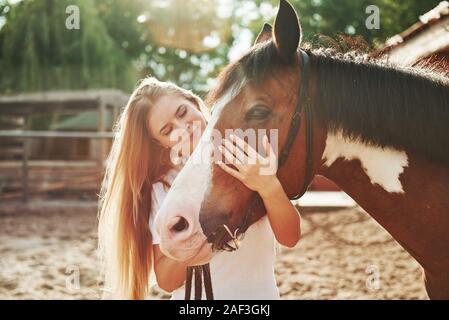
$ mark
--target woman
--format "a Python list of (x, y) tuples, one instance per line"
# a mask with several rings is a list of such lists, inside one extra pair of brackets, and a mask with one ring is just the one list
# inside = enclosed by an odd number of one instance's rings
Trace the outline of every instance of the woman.
[[(159, 239), (153, 224), (154, 218), (173, 180), (181, 168), (170, 161), (170, 153), (178, 142), (169, 135), (182, 129), (187, 133), (182, 142), (195, 146), (198, 142), (193, 130), (205, 130), (207, 111), (202, 100), (191, 92), (169, 83), (159, 81), (154, 78), (145, 78), (132, 94), (115, 128), (116, 136), (108, 159), (100, 197), (99, 220), (99, 246), (103, 259), (105, 282), (105, 297), (132, 299), (142, 299), (147, 295), (149, 287), (149, 275), (153, 267), (158, 284), (162, 289), (173, 293), (172, 299), (183, 299), (187, 264), (173, 260), (163, 255), (158, 247)], [(244, 299), (278, 299), (279, 295), (274, 276), (274, 235), (280, 244), (293, 248), (300, 238), (300, 215), (289, 200), (275, 175), (259, 175), (260, 161), (249, 161), (235, 170), (225, 164), (218, 164), (221, 168), (246, 184), (248, 188), (260, 193), (267, 210), (267, 216), (249, 228), (240, 249), (232, 253), (218, 253), (210, 263), (215, 299), (239, 298)], [(248, 270), (261, 268), (250, 273), (257, 276), (240, 273), (242, 280), (238, 282), (241, 288), (219, 276), (231, 271), (236, 279), (239, 275), (232, 269)], [(234, 160), (228, 148), (230, 142), (225, 140), (222, 151), (228, 161)], [(264, 144), (267, 151), (271, 150), (266, 138)], [(263, 239), (269, 246), (259, 245)], [(274, 152), (267, 154), (273, 160)]]

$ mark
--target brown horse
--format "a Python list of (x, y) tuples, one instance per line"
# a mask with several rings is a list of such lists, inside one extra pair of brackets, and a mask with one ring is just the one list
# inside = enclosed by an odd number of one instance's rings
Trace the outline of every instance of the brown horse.
[[(395, 67), (371, 60), (366, 61), (321, 50), (307, 50), (309, 73), (304, 73), (306, 62), (298, 48), (301, 38), (300, 25), (295, 11), (287, 1), (282, 0), (273, 30), (266, 24), (251, 50), (240, 59), (227, 67), (220, 75), (218, 85), (209, 95), (209, 103), (213, 106), (211, 119), (200, 143), (175, 181), (159, 213), (156, 222), (161, 234), (161, 250), (173, 258), (195, 264), (208, 262), (216, 249), (221, 249), (232, 238), (222, 225), (239, 234), (266, 213), (258, 196), (213, 163), (214, 132), (224, 133), (227, 128), (278, 129), (279, 147), (285, 151), (285, 143), (291, 135), (291, 122), (297, 102), (303, 105), (299, 122), (299, 128), (284, 164), (276, 173), (290, 198), (299, 193), (315, 174), (320, 174), (334, 181), (394, 237), (423, 267), (427, 292), (430, 298), (449, 299), (449, 82), (442, 77), (418, 70)], [(307, 87), (304, 101), (300, 101), (300, 92)], [(305, 116), (306, 105), (309, 109), (310, 117)], [(306, 166), (306, 159), (312, 159), (310, 165)]]

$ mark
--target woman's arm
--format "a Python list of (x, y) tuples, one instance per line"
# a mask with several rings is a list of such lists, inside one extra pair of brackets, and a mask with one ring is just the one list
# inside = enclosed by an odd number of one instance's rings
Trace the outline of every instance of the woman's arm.
[(153, 245), (154, 269), (158, 286), (165, 291), (171, 292), (177, 289), (183, 285), (186, 278), (186, 270), (187, 266), (183, 263), (169, 258), (163, 254), (160, 250), (159, 245)]
[(219, 147), (227, 162), (231, 163), (238, 169), (236, 170), (223, 163), (217, 163), (222, 169), (239, 180), (252, 190), (258, 192), (263, 200), (272, 229), (278, 242), (283, 245), (289, 247), (294, 247), (300, 239), (300, 214), (291, 202), (282, 187), (276, 175), (276, 170), (271, 169), (276, 162), (276, 156), (270, 145), (266, 136), (264, 136), (263, 143), (267, 156), (263, 157), (244, 141), (238, 137), (231, 135), (231, 141), (223, 140), (223, 145)]
[(270, 223), (276, 238), (279, 243), (290, 248), (294, 247), (298, 243), (301, 234), (300, 223), (300, 215), (298, 211), (287, 196), (282, 186), (276, 176), (271, 183), (266, 185), (258, 191), (262, 198), (265, 206)]

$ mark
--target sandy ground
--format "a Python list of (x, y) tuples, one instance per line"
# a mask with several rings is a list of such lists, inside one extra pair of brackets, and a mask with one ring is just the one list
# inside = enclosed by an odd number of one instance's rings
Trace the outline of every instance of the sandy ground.
[[(303, 238), (295, 249), (282, 248), (277, 258), (276, 269), (278, 284), (282, 297), (286, 299), (427, 299), (422, 280), (420, 267), (380, 226), (365, 213), (357, 209), (350, 209), (328, 212), (303, 213)], [(0, 213), (0, 299), (99, 299), (101, 282), (96, 251), (96, 219), (95, 212), (91, 210), (79, 210), (75, 212), (4, 213)], [(169, 296), (154, 286), (150, 299), (169, 298)], [(79, 274), (79, 286), (76, 280)]]

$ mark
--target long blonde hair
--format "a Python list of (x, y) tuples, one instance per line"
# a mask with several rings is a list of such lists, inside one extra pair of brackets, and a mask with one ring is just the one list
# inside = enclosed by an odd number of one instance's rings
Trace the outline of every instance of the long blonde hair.
[(172, 166), (169, 160), (169, 151), (153, 141), (150, 136), (148, 116), (150, 110), (156, 99), (162, 95), (173, 94), (180, 95), (190, 100), (207, 116), (207, 110), (202, 100), (191, 92), (168, 82), (162, 82), (150, 77), (142, 80), (131, 95), (114, 128), (115, 135), (111, 150), (107, 160), (105, 173), (100, 192), (98, 218), (99, 251), (102, 259), (102, 269), (104, 278), (105, 292), (104, 297), (124, 299), (144, 299), (148, 293), (149, 285), (149, 275), (152, 269), (152, 236), (149, 229), (149, 217), (151, 209), (151, 190), (152, 184), (158, 181), (162, 181), (164, 176)]

